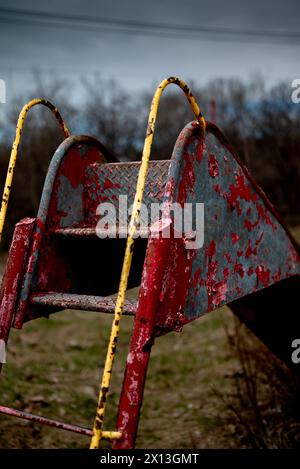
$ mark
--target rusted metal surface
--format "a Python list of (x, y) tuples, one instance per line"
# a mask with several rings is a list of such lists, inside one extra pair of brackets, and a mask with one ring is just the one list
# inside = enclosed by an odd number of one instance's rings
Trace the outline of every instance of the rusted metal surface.
[(169, 250), (172, 240), (161, 236), (163, 229), (168, 227), (171, 223), (171, 220), (165, 220), (164, 223), (159, 222), (155, 228), (155, 235), (159, 232), (160, 236), (149, 239), (147, 253), (145, 261), (139, 298), (139, 304), (135, 318), (133, 330), (131, 338), (129, 353), (127, 357), (125, 374), (120, 399), (117, 422), (117, 428), (122, 434), (122, 438), (114, 443), (114, 448), (119, 449), (134, 448), (137, 431), (140, 410), (142, 403), (147, 369), (155, 334), (156, 314), (159, 304), (158, 286), (162, 284), (167, 259), (169, 254)]
[[(100, 312), (113, 313), (115, 305), (116, 299), (114, 298), (72, 294), (68, 293), (49, 293), (45, 294), (41, 293), (39, 294), (35, 294), (30, 297), (30, 303), (36, 305), (61, 309), (77, 309)], [(124, 315), (133, 315), (136, 313), (137, 305), (137, 301), (133, 300), (127, 299), (124, 306)]]
[[(0, 406), (0, 413), (3, 414), (34, 422), (48, 426), (63, 430), (72, 432), (91, 437), (92, 435), (92, 430), (88, 428), (71, 424), (56, 420), (47, 418), (30, 413), (4, 406)], [(121, 436), (119, 432), (112, 431), (110, 432), (104, 432), (103, 437), (104, 440), (112, 441), (117, 439)]]
[(160, 290), (160, 303), (157, 312), (157, 326), (160, 331), (177, 330), (186, 323), (205, 313), (299, 273), (299, 257), (295, 245), (280, 222), (272, 206), (260, 189), (254, 184), (246, 170), (235, 157), (214, 126), (208, 126), (205, 138), (200, 134), (197, 126), (193, 122), (183, 130), (176, 143), (171, 163), (165, 198), (166, 202), (193, 203), (200, 202), (205, 204), (204, 249), (184, 252), (184, 247), (178, 252), (178, 245), (171, 246), (165, 275)]
[[(60, 228), (51, 230), (51, 234), (59, 236), (70, 237), (81, 239), (86, 238), (98, 238), (105, 235), (105, 237), (112, 238), (126, 238), (128, 233), (127, 226), (125, 227), (117, 224), (112, 227), (105, 229), (98, 228), (94, 227), (88, 227), (64, 228)], [(139, 233), (135, 234), (135, 238), (141, 236), (145, 238), (148, 237), (149, 229), (145, 228), (146, 229), (139, 229)], [(90, 223), (91, 219), (87, 219), (87, 223)]]
[(47, 418), (30, 413), (4, 406), (0, 406), (0, 413), (3, 414), (12, 416), (26, 420), (31, 421), (60, 429), (66, 430), (72, 432), (77, 433), (88, 436), (91, 436), (92, 432), (91, 430), (87, 428), (66, 423), (52, 419)]
[[(296, 244), (285, 230), (270, 203), (235, 156), (222, 136), (214, 126), (208, 124), (205, 138), (193, 122), (185, 128), (177, 140), (171, 162), (164, 200), (170, 204), (175, 201), (181, 203), (205, 203), (205, 240), (203, 249), (187, 250), (183, 239), (150, 239), (147, 250), (139, 299), (139, 306), (136, 314), (130, 350), (127, 360), (118, 416), (118, 427), (123, 437), (115, 443), (114, 448), (130, 448), (134, 446), (148, 363), (155, 337), (172, 330), (179, 331), (186, 323), (224, 304), (230, 304), (237, 312), (240, 298), (244, 299), (244, 313), (241, 317), (251, 323), (247, 298), (255, 298), (255, 294), (266, 291), (272, 285), (299, 278), (299, 258)], [(252, 329), (269, 345), (268, 337), (272, 336), (272, 318), (269, 314), (268, 329), (265, 321), (253, 320)], [(278, 352), (281, 346), (277, 314), (276, 338), (273, 342), (273, 350)], [(267, 304), (258, 301), (251, 312), (267, 310)], [(300, 319), (295, 319), (287, 327), (291, 333), (294, 324), (299, 325)], [(173, 221), (165, 219), (160, 223), (167, 225)], [(285, 339), (285, 355), (289, 348)]]
[(15, 317), (14, 326), (21, 329), (23, 322), (38, 316), (38, 310), (31, 311), (29, 299), (31, 292), (56, 291), (68, 292), (70, 288), (69, 273), (70, 267), (61, 258), (51, 238), (50, 229), (67, 227), (73, 224), (81, 222), (84, 218), (83, 184), (86, 167), (96, 161), (101, 163), (105, 161), (104, 155), (110, 156), (101, 144), (91, 137), (83, 136), (72, 136), (67, 139), (59, 146), (52, 159), (48, 170), (37, 216), (30, 255), (23, 281), (23, 285), (18, 306)]
[[(5, 347), (13, 320), (17, 298), (21, 288), (21, 286), (23, 271), (28, 253), (31, 240), (31, 236), (34, 226), (35, 220), (28, 218), (21, 221), (16, 225), (9, 253), (6, 267), (2, 283), (0, 295), (0, 340), (4, 342), (3, 347)], [(5, 357), (2, 357), (1, 362), (5, 362)], [(3, 365), (0, 362), (0, 367)]]

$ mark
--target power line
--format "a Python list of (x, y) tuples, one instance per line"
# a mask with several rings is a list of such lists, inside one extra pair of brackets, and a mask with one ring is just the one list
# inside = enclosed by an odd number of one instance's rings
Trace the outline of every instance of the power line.
[(19, 23), (25, 23), (40, 26), (75, 29), (103, 32), (117, 32), (124, 34), (151, 36), (170, 38), (193, 39), (206, 39), (215, 41), (232, 40), (238, 39), (248, 42), (252, 41), (259, 42), (263, 42), (276, 40), (281, 42), (299, 44), (300, 42), (300, 33), (293, 31), (258, 30), (240, 29), (220, 27), (210, 27), (154, 22), (148, 22), (128, 19), (96, 18), (89, 16), (47, 12), (43, 11), (0, 7), (0, 22)]

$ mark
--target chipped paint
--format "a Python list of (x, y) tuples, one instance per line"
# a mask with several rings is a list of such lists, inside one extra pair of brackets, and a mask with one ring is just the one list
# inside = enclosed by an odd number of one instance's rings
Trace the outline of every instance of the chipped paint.
[[(130, 448), (134, 447), (147, 370), (151, 349), (156, 337), (171, 331), (179, 331), (190, 321), (225, 304), (236, 304), (243, 298), (249, 298), (275, 283), (299, 274), (299, 257), (296, 245), (264, 194), (251, 178), (217, 128), (205, 122), (188, 88), (179, 79), (172, 77), (160, 85), (154, 97), (149, 117), (142, 163), (105, 163), (105, 151), (99, 142), (89, 137), (70, 137), (60, 146), (50, 163), (37, 217), (28, 224), (33, 230), (23, 247), (16, 228), (16, 240), (20, 241), (18, 264), (14, 265), (13, 244), (8, 263), (8, 271), (2, 292), (0, 339), (6, 340), (14, 316), (14, 327), (21, 327), (25, 321), (65, 308), (80, 308), (105, 312), (114, 314), (108, 349), (101, 383), (93, 432), (83, 430), (83, 434), (92, 435), (91, 448), (98, 448), (102, 439), (114, 440), (114, 448)], [(63, 248), (75, 240), (88, 246), (95, 242), (96, 208), (101, 201), (117, 202), (118, 196), (126, 193), (134, 204), (117, 299), (104, 298), (87, 291), (77, 293), (76, 288), (91, 289), (77, 282), (75, 277), (83, 264), (74, 262), (77, 253), (72, 250), (70, 258), (66, 257)], [(166, 210), (160, 219), (151, 227), (143, 269), (138, 303), (124, 299), (132, 260), (134, 239), (138, 225), (142, 200), (147, 204), (164, 201), (167, 208), (173, 203), (205, 203), (205, 239), (203, 249), (188, 249), (189, 233), (180, 238), (174, 231), (172, 217)], [(186, 126), (179, 135), (170, 161), (149, 162), (150, 153), (159, 99), (164, 87), (173, 82), (182, 88), (193, 109), (198, 120)], [(134, 323), (117, 418), (117, 432), (107, 432), (102, 430), (122, 314), (135, 314)], [(68, 425), (31, 415), (3, 407), (0, 412), (66, 429)], [(108, 283), (106, 270), (99, 278), (99, 287)], [(86, 277), (90, 277), (96, 271), (87, 269)], [(165, 230), (170, 230), (171, 237), (163, 237)], [(6, 309), (6, 302), (10, 302), (10, 308)]]

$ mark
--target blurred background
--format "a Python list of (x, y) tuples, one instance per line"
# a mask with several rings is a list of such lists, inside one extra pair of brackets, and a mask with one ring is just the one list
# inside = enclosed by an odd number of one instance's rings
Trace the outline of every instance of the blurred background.
[[(120, 160), (140, 160), (151, 98), (158, 83), (167, 76), (179, 76), (190, 86), (206, 118), (219, 126), (227, 136), (240, 157), (299, 239), (300, 161), (300, 105), (292, 102), (292, 81), (300, 77), (300, 2), (293, 0), (263, 0), (256, 2), (229, 0), (143, 1), (66, 0), (38, 1), (0, 0), (0, 79), (6, 83), (6, 103), (0, 103), (0, 183), (3, 187), (18, 114), (23, 105), (32, 98), (45, 97), (58, 107), (73, 134), (83, 133), (95, 136)], [(138, 445), (142, 447), (233, 447), (237, 448), (300, 447), (300, 383), (270, 353), (224, 309), (188, 326), (179, 338), (173, 334), (157, 341), (152, 358)], [(50, 321), (42, 319), (26, 326), (24, 332), (12, 334), (10, 345), (11, 366), (5, 369), (6, 379), (0, 385), (4, 401), (22, 409), (81, 423), (90, 426), (94, 415), (99, 372), (98, 365), (104, 357), (105, 347), (98, 345), (100, 329), (102, 342), (107, 340), (110, 323), (105, 318), (97, 328), (98, 315), (87, 321), (83, 312), (68, 312)], [(48, 164), (63, 136), (48, 109), (36, 108), (30, 111), (22, 139), (2, 249), (8, 249), (14, 225), (22, 217), (35, 216)], [(162, 98), (152, 158), (170, 158), (179, 131), (194, 117), (182, 93), (171, 85)], [(86, 447), (86, 441), (28, 423), (20, 423), (1, 416), (0, 447)], [(123, 363), (132, 325), (126, 322), (120, 347)], [(124, 369), (117, 364), (117, 384), (113, 386), (113, 402), (116, 407)], [(171, 361), (170, 352), (178, 358)]]

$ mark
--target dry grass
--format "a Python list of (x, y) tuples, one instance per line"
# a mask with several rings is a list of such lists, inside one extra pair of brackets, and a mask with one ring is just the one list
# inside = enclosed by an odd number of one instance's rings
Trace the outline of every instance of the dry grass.
[[(215, 395), (214, 388), (230, 392), (236, 360), (230, 355), (223, 321), (232, 322), (231, 313), (225, 308), (185, 327), (181, 334), (172, 333), (157, 340), (153, 349), (148, 376), (137, 445), (141, 447), (181, 447), (237, 447), (231, 435), (234, 431), (226, 405)], [(9, 344), (8, 359), (0, 384), (1, 400), (4, 405), (11, 405), (24, 410), (91, 427), (95, 411), (101, 366), (104, 360), (111, 318), (97, 313), (67, 311), (58, 313), (49, 320), (41, 319), (25, 325), (24, 331), (12, 331)], [(39, 448), (87, 447), (87, 438), (1, 415), (0, 420), (0, 447)], [(129, 341), (132, 319), (124, 318), (107, 415), (106, 428), (114, 428), (115, 415)]]

